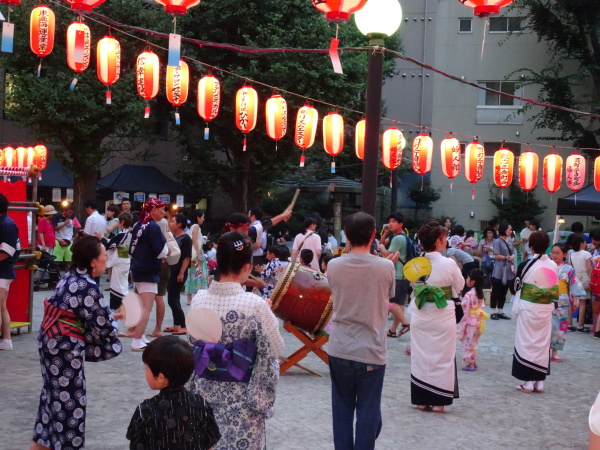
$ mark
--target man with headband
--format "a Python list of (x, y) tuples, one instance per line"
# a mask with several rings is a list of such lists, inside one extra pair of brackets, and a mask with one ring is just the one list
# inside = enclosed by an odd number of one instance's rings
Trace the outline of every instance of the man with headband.
[(141, 352), (146, 347), (147, 341), (144, 334), (158, 289), (162, 259), (168, 255), (168, 249), (166, 245), (166, 240), (160, 228), (156, 222), (162, 219), (165, 215), (165, 203), (157, 198), (151, 198), (145, 205), (132, 232), (132, 240), (130, 249), (131, 261), (131, 274), (142, 303), (142, 312), (140, 322), (135, 326), (132, 347), (132, 351)]

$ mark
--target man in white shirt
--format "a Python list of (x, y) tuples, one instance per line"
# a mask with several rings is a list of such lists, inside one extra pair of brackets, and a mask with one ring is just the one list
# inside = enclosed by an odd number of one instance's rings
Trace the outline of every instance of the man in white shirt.
[(97, 204), (95, 200), (87, 200), (84, 204), (85, 211), (89, 215), (85, 222), (84, 230), (83, 231), (84, 235), (95, 236), (95, 232), (106, 233), (106, 226), (107, 224), (105, 218), (98, 213), (97, 208)]
[(531, 221), (535, 218), (530, 214), (526, 214), (523, 216), (523, 220), (525, 227), (519, 234), (521, 240), (521, 244), (522, 260), (524, 261), (528, 259), (528, 249), (529, 251), (528, 241), (530, 236), (534, 231), (530, 229)]

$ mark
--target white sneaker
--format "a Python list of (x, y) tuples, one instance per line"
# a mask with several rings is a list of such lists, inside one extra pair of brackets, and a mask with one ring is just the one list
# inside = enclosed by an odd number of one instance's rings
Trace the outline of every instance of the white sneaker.
[(143, 351), (146, 346), (142, 339), (133, 339), (132, 346), (132, 351), (137, 352), (143, 352)]
[(0, 341), (0, 350), (12, 351), (13, 349), (12, 340), (6, 340), (4, 339)]
[(145, 344), (147, 344), (151, 342), (147, 339), (145, 334), (144, 334), (141, 339), (141, 341)]

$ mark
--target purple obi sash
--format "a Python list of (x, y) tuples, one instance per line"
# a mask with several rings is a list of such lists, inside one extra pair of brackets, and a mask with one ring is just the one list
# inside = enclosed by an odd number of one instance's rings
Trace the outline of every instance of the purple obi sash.
[(248, 382), (252, 373), (257, 351), (257, 347), (255, 343), (247, 339), (238, 339), (229, 344), (209, 343), (199, 340), (194, 343), (194, 371), (202, 378), (214, 381)]

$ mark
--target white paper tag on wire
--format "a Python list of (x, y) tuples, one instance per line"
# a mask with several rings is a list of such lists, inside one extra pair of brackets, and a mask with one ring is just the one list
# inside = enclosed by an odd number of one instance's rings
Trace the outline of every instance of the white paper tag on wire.
[(14, 30), (14, 23), (4, 22), (2, 29), (2, 37), (1, 50), (2, 52), (11, 53), (13, 52)]
[(343, 71), (338, 51), (339, 39), (333, 37), (330, 44), (329, 53), (330, 57), (333, 66), (334, 72), (339, 74), (343, 74)]
[(169, 36), (169, 41), (168, 62), (168, 66), (176, 67), (180, 66), (181, 42), (181, 35), (171, 33)]

